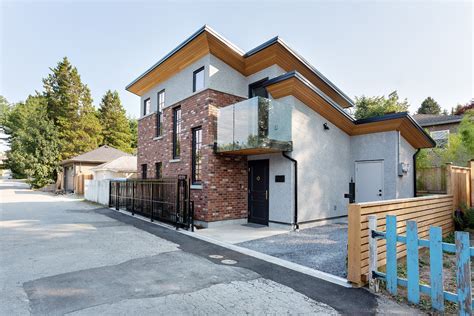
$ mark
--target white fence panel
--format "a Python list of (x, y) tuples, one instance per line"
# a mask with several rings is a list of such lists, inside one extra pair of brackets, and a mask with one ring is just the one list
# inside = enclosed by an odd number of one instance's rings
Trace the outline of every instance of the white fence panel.
[(110, 185), (109, 187), (110, 180), (85, 180), (84, 187), (84, 198), (87, 200), (98, 203), (104, 205), (108, 205), (109, 201), (109, 195)]

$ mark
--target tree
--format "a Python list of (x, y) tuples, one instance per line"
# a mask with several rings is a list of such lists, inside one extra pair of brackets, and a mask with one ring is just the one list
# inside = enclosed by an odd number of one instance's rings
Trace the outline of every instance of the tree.
[(136, 152), (137, 148), (138, 138), (138, 122), (136, 118), (131, 118), (130, 116), (129, 120), (129, 124), (131, 133), (131, 146), (134, 152)]
[(380, 116), (386, 114), (398, 112), (404, 112), (408, 111), (409, 104), (407, 100), (400, 101), (396, 90), (388, 95), (388, 99), (384, 97), (386, 96), (368, 97), (364, 96), (360, 97), (356, 97), (356, 102), (355, 119), (361, 119), (376, 116)]
[(427, 97), (422, 103), (420, 107), (418, 108), (417, 113), (420, 114), (432, 114), (439, 115), (441, 112), (441, 108), (439, 104), (431, 97)]
[(12, 171), (15, 177), (24, 177), (28, 178), (28, 182), (34, 187), (41, 187), (51, 182), (54, 178), (58, 169), (58, 162), (59, 152), (58, 148), (59, 140), (58, 133), (53, 122), (48, 116), (46, 99), (41, 96), (29, 96), (26, 102), (14, 105), (4, 118), (5, 133), (9, 136), (10, 149), (7, 153), (7, 165)]
[(460, 104), (457, 105), (456, 108), (452, 109), (452, 114), (455, 115), (462, 115), (466, 112), (474, 109), (474, 99), (472, 99), (472, 100), (464, 105)]
[(48, 116), (53, 122), (57, 128), (59, 135), (59, 140), (60, 160), (66, 159), (84, 152), (98, 147), (102, 140), (101, 130), (101, 126), (92, 103), (92, 100), (89, 88), (81, 82), (80, 76), (76, 68), (72, 66), (65, 56), (62, 61), (58, 62), (56, 68), (51, 68), (52, 73), (47, 78), (43, 79), (44, 91), (43, 95), (46, 99)]
[(131, 153), (132, 151), (132, 136), (128, 119), (127, 119), (125, 111), (121, 104), (118, 92), (114, 91), (108, 90), (103, 97), (99, 109), (99, 119), (102, 126), (102, 133), (103, 139), (102, 144), (111, 146), (120, 150)]
[(455, 165), (462, 166), (466, 165), (468, 161), (474, 157), (474, 110), (469, 110), (464, 116), (459, 127), (458, 133), (450, 134), (448, 144), (446, 147), (438, 147), (430, 149), (422, 149), (417, 157), (417, 168), (435, 167), (439, 167), (451, 161)]

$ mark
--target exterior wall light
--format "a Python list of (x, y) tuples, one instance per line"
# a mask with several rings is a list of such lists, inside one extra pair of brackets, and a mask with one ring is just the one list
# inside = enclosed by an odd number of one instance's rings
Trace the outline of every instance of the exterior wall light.
[(327, 123), (325, 123), (323, 124), (324, 130), (329, 130), (330, 129)]

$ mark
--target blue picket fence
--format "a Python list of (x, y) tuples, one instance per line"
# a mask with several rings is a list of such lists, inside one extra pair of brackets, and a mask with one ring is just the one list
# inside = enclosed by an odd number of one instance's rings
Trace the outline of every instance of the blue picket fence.
[[(420, 299), (420, 292), (430, 296), (433, 309), (444, 312), (444, 300), (454, 302), (458, 304), (460, 315), (471, 315), (474, 308), (472, 296), (471, 271), (471, 257), (474, 257), (474, 247), (470, 247), (469, 232), (455, 232), (455, 244), (446, 243), (442, 242), (442, 227), (430, 227), (429, 234), (429, 239), (418, 239), (418, 230), (416, 221), (407, 221), (406, 230), (406, 235), (397, 235), (397, 221), (396, 216), (386, 215), (386, 232), (376, 231), (377, 223), (376, 216), (370, 215), (369, 220), (370, 237), (369, 242), (369, 283), (372, 289), (378, 288), (378, 280), (385, 280), (387, 291), (393, 295), (397, 295), (397, 286), (407, 287), (408, 299), (411, 303), (418, 304)], [(443, 252), (456, 254), (457, 293), (444, 291), (443, 282)], [(419, 247), (429, 248), (430, 258), (430, 286), (419, 283)], [(406, 244), (407, 252), (407, 279), (399, 278), (397, 274), (397, 243)], [(386, 274), (377, 270), (377, 239), (386, 239)]]

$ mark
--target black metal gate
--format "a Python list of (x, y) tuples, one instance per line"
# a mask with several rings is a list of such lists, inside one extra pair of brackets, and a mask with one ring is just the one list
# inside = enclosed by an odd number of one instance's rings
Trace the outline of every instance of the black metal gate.
[(189, 187), (189, 181), (185, 175), (181, 175), (177, 178), (149, 179), (110, 180), (109, 207), (113, 207), (117, 210), (121, 209), (131, 212), (133, 216), (135, 213), (150, 218), (151, 221), (157, 220), (172, 224), (179, 228), (189, 229), (189, 227), (193, 228), (193, 204), (190, 200)]

